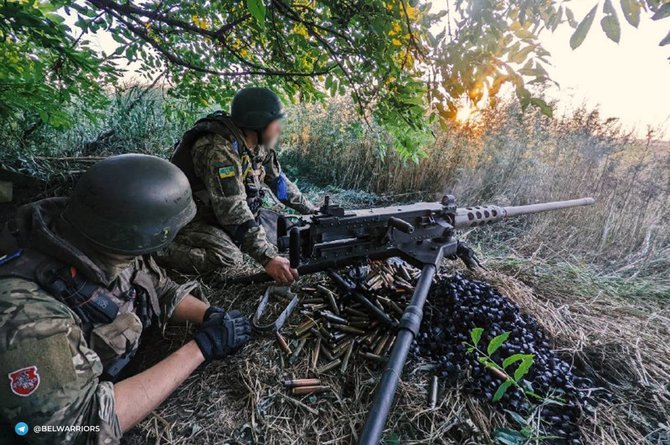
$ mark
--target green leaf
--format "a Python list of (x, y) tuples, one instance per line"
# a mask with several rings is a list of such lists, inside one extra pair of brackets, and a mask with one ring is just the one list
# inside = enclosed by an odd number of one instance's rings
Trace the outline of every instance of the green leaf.
[(528, 421), (522, 416), (518, 413), (510, 410), (505, 409), (504, 411), (509, 415), (511, 416), (514, 421), (522, 427), (527, 427), (528, 425)]
[(621, 0), (621, 6), (624, 16), (628, 23), (637, 28), (639, 24), (640, 20), (640, 12), (641, 8), (639, 2), (636, 0)]
[(621, 34), (620, 26), (618, 18), (610, 0), (606, 0), (603, 6), (603, 10), (606, 15), (602, 18), (601, 22), (601, 26), (608, 38), (612, 40), (617, 43), (619, 43)]
[(618, 19), (615, 15), (609, 15), (604, 17), (601, 21), (601, 26), (603, 30), (609, 39), (619, 44), (620, 38), (620, 27)]
[(504, 445), (522, 445), (527, 442), (528, 437), (524, 434), (522, 432), (506, 428), (499, 428), (494, 433), (494, 439)]
[[(569, 25), (574, 28), (578, 25), (578, 24), (571, 9), (570, 9), (566, 7), (565, 10)], [(635, 0), (631, 0), (629, 1), (633, 1)]]
[(526, 47), (517, 52), (512, 56), (510, 57), (510, 61), (514, 63), (523, 63), (524, 61), (531, 52), (535, 49), (535, 45), (530, 45)]
[(504, 359), (503, 363), (502, 364), (503, 368), (505, 369), (512, 364), (518, 361), (519, 361), (523, 360), (524, 354), (517, 353)]
[(553, 108), (542, 99), (538, 98), (533, 98), (529, 100), (531, 104), (539, 108), (541, 113), (545, 115), (545, 116), (552, 117), (553, 115)]
[(500, 348), (505, 341), (509, 338), (510, 332), (505, 332), (495, 337), (490, 341), (488, 346), (487, 349), (487, 355), (491, 355)]
[(512, 379), (508, 379), (500, 385), (500, 386), (495, 393), (492, 398), (492, 402), (498, 402), (504, 395), (509, 388), (513, 383)]
[(670, 16), (670, 2), (667, 2), (660, 6), (652, 16), (653, 21), (654, 20), (659, 20)]
[(474, 328), (471, 332), (471, 338), (473, 342), (473, 343), (476, 347), (479, 343), (481, 339), (482, 333), (483, 335), (484, 329), (482, 328)]
[(389, 445), (398, 445), (400, 444), (400, 440), (399, 435), (395, 432), (391, 432), (388, 436), (384, 438), (384, 443), (388, 444)]
[(670, 31), (666, 36), (659, 44), (659, 46), (664, 46), (670, 44)]
[(591, 27), (595, 17), (598, 5), (596, 4), (578, 25), (575, 31), (572, 35), (570, 39), (570, 45), (573, 50), (577, 48), (582, 44), (586, 37)]
[(262, 0), (247, 0), (247, 7), (252, 15), (260, 25), (264, 25), (265, 18), (266, 14), (266, 8)]
[(522, 360), (521, 364), (518, 367), (514, 373), (514, 381), (519, 382), (529, 371), (534, 362), (534, 354), (526, 354)]

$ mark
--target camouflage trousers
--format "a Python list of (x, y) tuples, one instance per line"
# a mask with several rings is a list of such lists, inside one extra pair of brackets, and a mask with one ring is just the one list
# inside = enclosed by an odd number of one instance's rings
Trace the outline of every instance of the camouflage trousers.
[[(206, 274), (228, 268), (233, 268), (242, 264), (243, 260), (243, 253), (227, 232), (217, 225), (212, 224), (197, 218), (181, 230), (173, 242), (165, 249), (155, 255), (156, 262), (162, 267), (175, 270), (187, 274)], [(255, 220), (264, 228), (268, 242), (275, 246), (277, 242), (276, 233), (279, 214), (267, 209), (260, 209)]]

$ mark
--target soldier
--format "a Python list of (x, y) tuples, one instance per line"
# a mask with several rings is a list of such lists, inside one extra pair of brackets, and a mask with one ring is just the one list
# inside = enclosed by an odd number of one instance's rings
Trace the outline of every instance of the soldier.
[(264, 267), (267, 273), (279, 283), (291, 282), (298, 277), (297, 271), (291, 268), (287, 259), (279, 256), (275, 245), (278, 214), (262, 207), (264, 183), (282, 203), (302, 214), (314, 213), (317, 209), (303, 196), (297, 187), (283, 173), (274, 149), (281, 130), (280, 119), (284, 116), (277, 95), (266, 88), (251, 87), (240, 90), (233, 99), (230, 116), (220, 111), (198, 121), (192, 129), (186, 133), (176, 149), (172, 161), (181, 168), (189, 179), (198, 205), (197, 217), (177, 237), (175, 242), (156, 256), (159, 264), (187, 273), (205, 273), (242, 263), (242, 252), (248, 254)]
[[(0, 421), (3, 438), (11, 442), (23, 435), (26, 442), (38, 444), (118, 444), (123, 434), (159, 405), (201, 364), (221, 359), (238, 350), (249, 339), (250, 327), (247, 319), (237, 311), (226, 312), (192, 296), (196, 283), (175, 284), (148, 255), (172, 241), (178, 231), (193, 218), (196, 211), (187, 179), (180, 170), (167, 161), (147, 155), (123, 155), (109, 158), (93, 165), (79, 180), (70, 198), (49, 198), (21, 207), (0, 238), (0, 251), (10, 253), (0, 258), (0, 374), (5, 381), (0, 381)], [(151, 326), (161, 326), (168, 320), (192, 322), (200, 327), (193, 339), (154, 366), (124, 379), (124, 367), (136, 352), (143, 331)], [(43, 429), (39, 435), (33, 432), (34, 426)]]

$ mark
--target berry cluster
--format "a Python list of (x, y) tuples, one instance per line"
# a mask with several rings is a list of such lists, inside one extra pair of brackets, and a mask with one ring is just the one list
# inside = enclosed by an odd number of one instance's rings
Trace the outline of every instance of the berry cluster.
[(520, 312), (519, 307), (486, 283), (467, 279), (459, 274), (449, 277), (445, 276), (439, 277), (433, 286), (424, 314), (422, 329), (412, 348), (415, 356), (430, 360), (436, 364), (437, 375), (449, 384), (464, 379), (469, 390), (490, 400), (506, 378), (504, 373), (492, 371), (479, 361), (480, 355), (477, 351), (469, 352), (466, 343), (472, 343), (471, 333), (474, 328), (484, 328), (479, 347), (484, 351), (492, 338), (505, 332), (510, 332), (508, 339), (490, 358), (496, 363), (501, 364), (505, 358), (518, 353), (534, 355), (533, 364), (521, 383), (523, 390), (512, 385), (495, 405), (526, 416), (548, 397), (561, 403), (545, 403), (541, 408), (542, 434), (560, 437), (550, 441), (556, 444), (580, 444), (577, 424), (582, 412), (589, 409), (592, 402), (588, 396), (591, 381), (573, 374), (571, 366), (552, 351), (549, 339), (533, 318)]

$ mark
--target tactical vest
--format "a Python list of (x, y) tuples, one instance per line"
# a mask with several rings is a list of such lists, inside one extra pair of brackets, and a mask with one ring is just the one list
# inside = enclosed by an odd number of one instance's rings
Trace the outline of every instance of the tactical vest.
[(261, 180), (264, 172), (261, 162), (255, 159), (247, 146), (242, 132), (224, 111), (218, 111), (199, 120), (182, 138), (176, 145), (171, 161), (183, 171), (189, 180), (194, 195), (200, 203), (208, 205), (208, 200), (203, 182), (196, 174), (191, 151), (198, 139), (209, 134), (217, 134), (230, 141), (240, 157), (242, 165), (242, 172), (248, 206), (254, 214), (260, 209), (264, 193)]
[(114, 326), (115, 322), (127, 323), (128, 317), (122, 320), (124, 314), (119, 314), (119, 307), (113, 299), (128, 301), (134, 300), (135, 315), (140, 319), (142, 331), (158, 321), (160, 310), (152, 280), (146, 273), (138, 271), (133, 279), (129, 290), (118, 294), (86, 278), (73, 267), (67, 265), (34, 249), (22, 249), (0, 258), (0, 278), (19, 278), (34, 282), (55, 298), (69, 307), (81, 321), (81, 328), (88, 345), (98, 353), (103, 363), (102, 379), (115, 382), (122, 376), (122, 372), (135, 354), (139, 345), (139, 333), (135, 332), (137, 336), (135, 347), (121, 351), (112, 351), (102, 354), (92, 346), (92, 338), (102, 338), (102, 343), (128, 343), (127, 338), (104, 338), (105, 336), (120, 337), (123, 326)]

